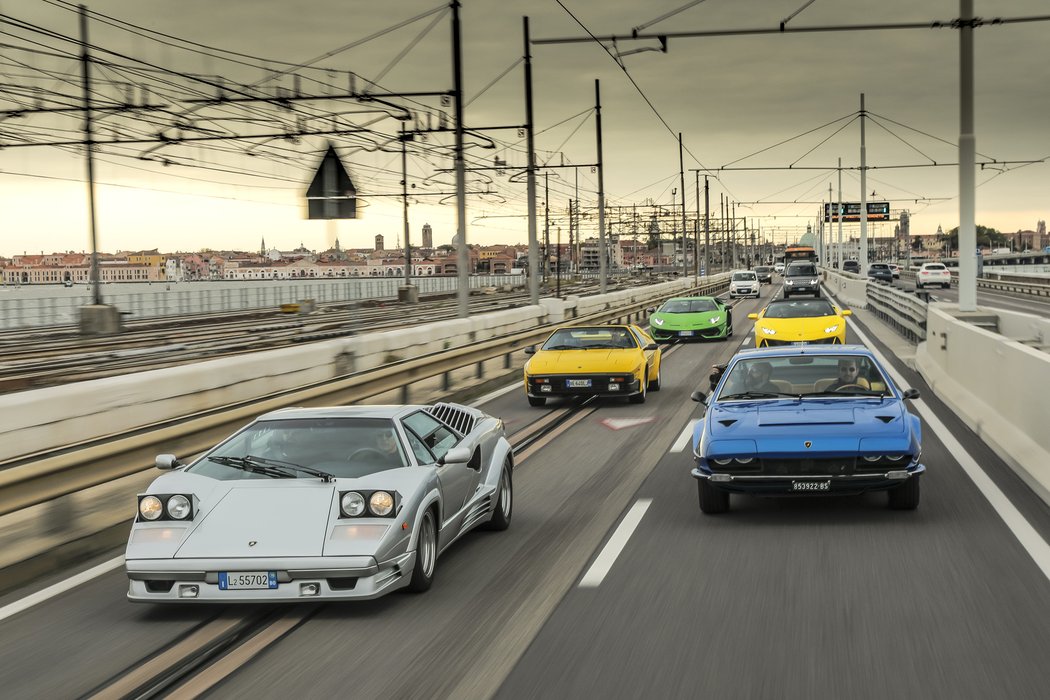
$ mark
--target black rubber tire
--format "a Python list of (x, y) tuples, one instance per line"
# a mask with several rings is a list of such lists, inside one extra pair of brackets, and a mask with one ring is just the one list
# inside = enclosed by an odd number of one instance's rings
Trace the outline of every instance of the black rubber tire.
[(538, 397), (528, 396), (528, 402), (530, 406), (535, 407), (543, 407), (546, 403), (546, 397)]
[[(628, 401), (631, 403), (640, 404), (644, 403), (646, 399), (648, 384), (648, 380), (640, 382), (641, 389), (639, 393), (628, 396)], [(644, 370), (642, 376), (646, 378), (648, 377), (648, 364)]]
[(783, 294), (783, 298), (786, 299), (790, 298), (791, 295), (787, 292), (785, 291)]
[[(512, 467), (508, 460), (504, 465), (500, 483), (498, 487), (498, 499), (493, 508), (492, 518), (483, 526), (485, 530), (502, 531), (509, 528), (513, 512), (513, 492)], [(503, 491), (506, 485), (506, 493)]]
[(711, 515), (724, 513), (728, 511), (730, 506), (729, 498), (730, 494), (713, 486), (705, 478), (698, 481), (698, 491), (699, 505), (700, 509), (703, 513)]
[(727, 326), (727, 330), (725, 338), (733, 337), (733, 325), (732, 314), (730, 310), (727, 314), (727, 320), (726, 322)]
[[(438, 549), (438, 530), (434, 508), (428, 508), (420, 522), (420, 532), (417, 544), (417, 555), (415, 563), (407, 590), (414, 593), (420, 593), (426, 591), (431, 587), (436, 569), (436, 565)], [(424, 543), (424, 537), (432, 539), (432, 550), (431, 554), (433, 558), (430, 562), (429, 571), (427, 571), (421, 554), (423, 546), (431, 546)]]
[(916, 476), (910, 477), (901, 485), (888, 490), (888, 505), (891, 510), (916, 510), (920, 501), (920, 477)]
[(653, 392), (660, 391), (661, 387), (661, 380), (662, 362), (657, 370), (657, 377), (648, 383), (648, 390)]

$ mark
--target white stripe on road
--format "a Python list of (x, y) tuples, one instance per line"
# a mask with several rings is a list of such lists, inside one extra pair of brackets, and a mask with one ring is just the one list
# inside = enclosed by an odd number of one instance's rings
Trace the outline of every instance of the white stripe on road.
[(688, 444), (690, 444), (696, 424), (700, 422), (700, 419), (693, 419), (688, 422), (683, 431), (673, 444), (669, 451), (672, 453), (679, 453), (683, 451)]
[(584, 575), (579, 584), (580, 588), (594, 588), (600, 585), (608, 573), (640, 522), (651, 503), (651, 499), (639, 499), (632, 506), (610, 538), (605, 546), (590, 568)]
[(19, 600), (0, 608), (0, 621), (17, 614), (47, 600), (108, 572), (122, 565), (125, 557), (121, 555), (98, 565)]
[(477, 408), (490, 401), (515, 389), (520, 388), (524, 391), (524, 381), (523, 380), (518, 380), (507, 386), (496, 390), (478, 399), (469, 406)]
[[(911, 400), (919, 415), (930, 427), (993, 508), (1046, 576), (1050, 580), (1050, 546), (1000, 490), (978, 463), (925, 403), (920, 400)], [(899, 387), (905, 386), (905, 379), (887, 360), (855, 323), (852, 328), (890, 374)]]

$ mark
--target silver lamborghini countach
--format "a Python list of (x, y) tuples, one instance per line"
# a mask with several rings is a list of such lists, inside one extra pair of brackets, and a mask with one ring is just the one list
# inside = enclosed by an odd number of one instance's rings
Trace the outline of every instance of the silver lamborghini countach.
[(463, 534), (478, 526), (500, 531), (509, 527), (512, 511), (512, 454), (502, 421), (470, 407), (447, 402), (426, 406), (371, 406), (284, 409), (265, 414), (193, 461), (184, 465), (173, 455), (158, 455), (155, 465), (164, 471), (138, 498), (137, 512), (125, 554), (130, 600), (141, 602), (277, 602), (375, 598), (400, 588), (421, 592), (430, 587), (440, 553)]

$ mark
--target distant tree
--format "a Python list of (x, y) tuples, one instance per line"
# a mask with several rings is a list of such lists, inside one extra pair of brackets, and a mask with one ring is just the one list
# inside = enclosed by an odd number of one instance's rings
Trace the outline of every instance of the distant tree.
[[(993, 228), (987, 227), (980, 225), (975, 225), (977, 247), (992, 248), (1007, 244), (1008, 236)], [(946, 234), (941, 237), (941, 242), (947, 242), (950, 250), (958, 250), (958, 236), (959, 228), (955, 227)]]

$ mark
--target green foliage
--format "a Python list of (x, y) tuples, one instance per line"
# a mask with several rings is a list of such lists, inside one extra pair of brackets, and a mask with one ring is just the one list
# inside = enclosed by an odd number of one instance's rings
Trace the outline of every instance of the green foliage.
[[(987, 227), (980, 225), (975, 225), (977, 246), (982, 247), (998, 247), (1007, 244), (1009, 239), (1008, 236), (993, 228)], [(941, 241), (947, 241), (951, 249), (958, 249), (958, 236), (959, 228), (955, 227), (941, 237)]]

